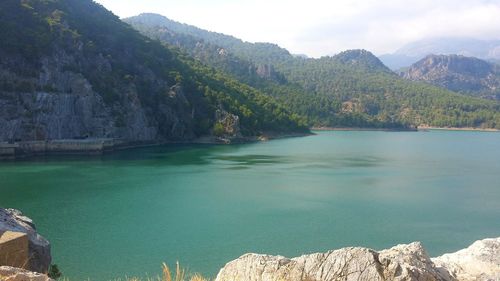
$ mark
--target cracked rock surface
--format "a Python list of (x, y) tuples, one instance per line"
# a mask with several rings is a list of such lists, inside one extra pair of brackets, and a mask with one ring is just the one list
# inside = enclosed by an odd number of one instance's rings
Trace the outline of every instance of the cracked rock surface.
[(437, 266), (447, 268), (450, 273), (457, 279), (463, 281), (488, 280), (500, 280), (500, 237), (494, 238), (477, 241), (467, 248), (453, 253), (443, 255), (432, 260)]
[(6, 266), (0, 266), (0, 280), (5, 281), (53, 281), (53, 279), (51, 279), (46, 275), (38, 273), (28, 271), (23, 269)]
[(290, 259), (286, 257), (254, 254), (246, 254), (235, 260), (228, 263), (218, 274), (216, 281), (297, 281), (301, 280), (305, 281), (362, 280), (394, 280), (425, 281), (444, 280), (448, 281), (473, 280), (500, 280), (500, 279), (488, 279), (494, 272), (499, 273), (500, 269), (498, 265), (500, 238), (478, 241), (472, 247), (477, 251), (469, 251), (463, 250), (462, 254), (468, 257), (472, 255), (471, 259), (478, 260), (478, 256), (483, 257), (487, 261), (484, 266), (491, 271), (488, 275), (481, 275), (480, 270), (474, 271), (465, 266), (459, 267), (473, 279), (463, 279), (465, 275), (456, 273), (461, 271), (454, 270), (456, 260), (464, 259), (456, 253), (437, 258), (433, 261), (419, 242), (403, 245), (398, 245), (389, 249), (378, 252), (367, 248), (354, 247), (344, 248), (324, 253), (315, 253)]

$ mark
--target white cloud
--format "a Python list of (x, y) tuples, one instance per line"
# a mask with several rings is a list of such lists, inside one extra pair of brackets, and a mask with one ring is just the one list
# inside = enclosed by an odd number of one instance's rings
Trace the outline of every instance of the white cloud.
[(176, 20), (214, 31), (230, 34), (248, 41), (271, 42), (279, 44), (294, 53), (303, 53), (313, 56), (326, 55), (353, 48), (364, 48), (379, 54), (393, 51), (408, 42), (430, 37), (471, 37), (481, 39), (500, 39), (500, 0), (421, 0), (417, 1), (397, 0), (310, 0), (306, 1), (290, 0), (262, 0), (246, 1), (224, 0), (171, 0), (167, 1), (149, 0), (97, 0), (121, 17), (131, 16), (143, 12), (155, 12)]

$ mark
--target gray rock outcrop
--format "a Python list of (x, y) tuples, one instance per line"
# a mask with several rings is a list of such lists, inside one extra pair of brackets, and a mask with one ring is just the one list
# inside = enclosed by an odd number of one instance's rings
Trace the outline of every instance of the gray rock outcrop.
[(27, 269), (37, 272), (46, 273), (51, 263), (51, 252), (50, 243), (36, 231), (36, 227), (31, 219), (23, 215), (20, 211), (12, 209), (6, 209), (0, 208), (0, 232), (9, 231), (27, 233), (29, 240), (29, 259)]
[(422, 81), (454, 91), (474, 96), (492, 99), (500, 99), (500, 68), (496, 65), (492, 63), (475, 58), (455, 55), (430, 55), (410, 66), (406, 71), (400, 73), (400, 76), (413, 81)]
[(500, 268), (498, 261), (500, 254), (500, 238), (478, 241), (468, 249), (434, 259), (429, 258), (425, 250), (419, 242), (396, 246), (387, 250), (377, 251), (365, 248), (354, 247), (344, 248), (324, 253), (317, 253), (290, 259), (280, 256), (276, 256), (253, 254), (246, 254), (222, 267), (215, 281), (237, 281), (241, 280), (264, 281), (326, 281), (341, 280), (345, 281), (356, 280), (389, 280), (440, 281), (499, 280)]
[[(103, 93), (98, 93), (92, 85), (88, 78), (81, 73), (67, 69), (67, 65), (78, 64), (78, 55), (68, 54), (61, 50), (50, 56), (41, 59), (41, 67), (37, 77), (26, 79), (12, 71), (13, 65), (22, 64), (24, 59), (6, 56), (0, 63), (0, 81), (22, 81), (31, 87), (27, 87), (22, 93), (20, 89), (13, 91), (0, 91), (0, 141), (10, 141), (19, 140), (24, 141), (87, 138), (107, 138), (124, 139), (132, 142), (136, 141), (155, 141), (161, 139), (189, 139), (193, 137), (192, 126), (193, 121), (192, 110), (188, 105), (181, 88), (171, 84), (168, 99), (162, 101), (155, 113), (141, 101), (138, 89), (134, 86), (125, 83), (119, 97), (112, 102), (106, 102)], [(96, 71), (109, 72), (110, 60), (100, 56), (93, 61)], [(159, 81), (155, 87), (162, 88), (168, 88), (165, 82)]]
[(224, 110), (223, 110), (218, 109), (216, 112), (215, 120), (216, 118), (216, 123), (222, 125), (223, 130), (223, 134), (221, 134), (225, 137), (232, 138), (238, 138), (242, 137), (242, 135), (240, 129), (240, 121), (238, 116), (230, 113)]

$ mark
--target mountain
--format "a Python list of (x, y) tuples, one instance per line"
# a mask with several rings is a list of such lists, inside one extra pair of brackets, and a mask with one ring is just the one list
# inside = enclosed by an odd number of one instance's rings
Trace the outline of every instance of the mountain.
[[(241, 82), (248, 84), (274, 97), (298, 113), (308, 117), (308, 125), (313, 126), (344, 126), (367, 127), (404, 127), (398, 122), (392, 122), (392, 120), (379, 120), (361, 112), (355, 114), (340, 110), (340, 103), (333, 98), (310, 94), (310, 89), (306, 89), (301, 85), (288, 81), (282, 71), (278, 71), (277, 67), (292, 63), (312, 60), (305, 57), (293, 55), (286, 50), (276, 45), (267, 43), (248, 43), (233, 37), (213, 32), (205, 31), (196, 27), (176, 22), (156, 14), (142, 14), (135, 17), (124, 19), (124, 21), (130, 24), (139, 31), (149, 37), (180, 48), (204, 64), (224, 72)], [(350, 51), (338, 57), (338, 61), (357, 67), (388, 70), (377, 58), (365, 51)]]
[(388, 73), (392, 71), (384, 65), (379, 59), (370, 52), (365, 50), (349, 50), (340, 53), (334, 57), (336, 61), (342, 64), (352, 66), (358, 69), (361, 69), (367, 71), (380, 71)]
[(475, 58), (456, 55), (429, 55), (413, 65), (401, 74), (404, 78), (416, 81), (423, 81), (428, 83), (473, 96), (492, 99), (500, 99), (500, 66)]
[(290, 132), (303, 131), (304, 127), (299, 116), (291, 112), (272, 98), (219, 72), (204, 66), (177, 49), (165, 46), (142, 35), (101, 6), (90, 0), (35, 0), (13, 1), (0, 1), (0, 99), (0, 141), (18, 141), (82, 138), (113, 138), (128, 142), (188, 140), (207, 135), (255, 136), (268, 131)]
[(453, 54), (479, 58), (486, 60), (500, 60), (500, 40), (481, 40), (469, 38), (431, 38), (410, 43), (404, 46), (392, 54), (381, 55), (380, 58), (386, 65), (395, 70), (403, 67), (407, 67), (430, 54), (438, 54), (449, 55)]
[[(323, 57), (318, 59), (297, 57), (277, 45), (266, 43), (249, 43), (230, 36), (203, 30), (196, 27), (176, 22), (156, 14), (143, 14), (124, 20), (145, 35), (168, 44), (173, 44), (197, 58), (204, 64), (227, 73), (240, 81), (244, 81), (275, 98), (299, 114), (307, 116), (309, 126), (352, 127), (395, 127), (414, 126), (424, 124), (436, 126), (469, 127), (500, 127), (499, 103), (468, 97), (424, 83), (408, 81), (389, 70), (377, 57), (365, 50), (350, 50), (334, 56)], [(244, 71), (237, 71), (226, 65), (220, 65), (220, 56), (224, 56), (232, 61), (239, 61), (246, 65), (245, 70), (253, 73), (256, 68), (264, 67), (266, 75), (256, 75), (261, 78), (252, 81), (243, 75)]]

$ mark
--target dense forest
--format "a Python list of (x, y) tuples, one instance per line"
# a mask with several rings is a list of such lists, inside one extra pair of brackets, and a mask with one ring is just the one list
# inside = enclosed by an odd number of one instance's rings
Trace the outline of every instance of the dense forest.
[(408, 81), (399, 77), (385, 66), (370, 52), (362, 50), (353, 50), (344, 52), (332, 57), (324, 57), (317, 59), (295, 56), (277, 45), (265, 43), (249, 43), (230, 36), (203, 30), (199, 28), (176, 22), (155, 14), (144, 14), (124, 20), (142, 33), (150, 37), (178, 47), (206, 65), (227, 73), (243, 83), (247, 83), (267, 94), (274, 97), (296, 112), (307, 117), (309, 126), (356, 127), (396, 127), (426, 125), (445, 127), (477, 127), (500, 128), (500, 106), (498, 102), (482, 100), (465, 96), (437, 87), (422, 83)]

